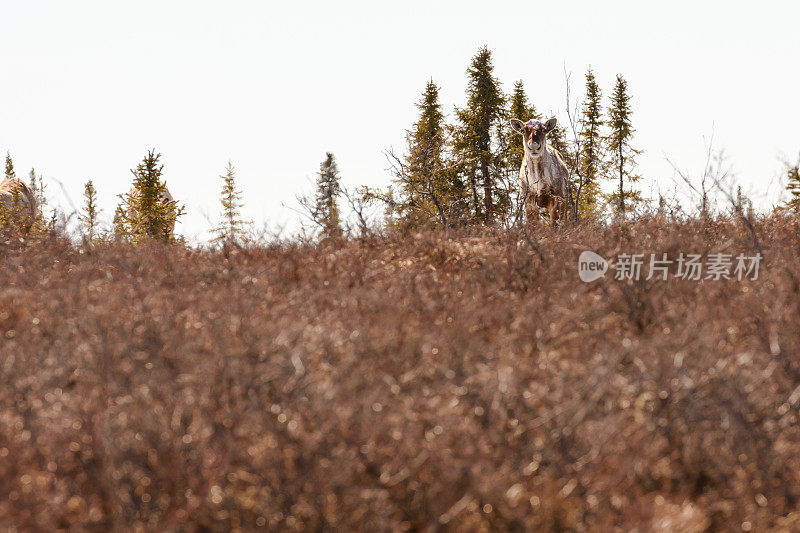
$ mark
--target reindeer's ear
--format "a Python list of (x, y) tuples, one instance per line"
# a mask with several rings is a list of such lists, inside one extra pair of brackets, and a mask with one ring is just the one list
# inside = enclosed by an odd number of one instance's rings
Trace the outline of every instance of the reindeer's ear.
[(545, 131), (545, 132), (549, 133), (551, 131), (556, 127), (557, 123), (557, 118), (553, 117), (549, 119), (544, 123)]
[(523, 130), (523, 122), (518, 119), (514, 118), (510, 120), (510, 124), (513, 129), (518, 133), (522, 134)]

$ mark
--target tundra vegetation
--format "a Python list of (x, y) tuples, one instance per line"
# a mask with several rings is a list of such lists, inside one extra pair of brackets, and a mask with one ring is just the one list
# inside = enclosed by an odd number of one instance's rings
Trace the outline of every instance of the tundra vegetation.
[[(797, 163), (786, 164), (787, 202), (760, 213), (731, 181), (721, 156), (711, 152), (701, 175), (680, 174), (692, 199), (647, 199), (638, 191), (632, 102), (625, 79), (619, 75), (606, 101), (593, 71), (586, 72), (586, 96), (548, 136), (569, 169), (566, 218), (557, 226), (526, 223), (517, 178), (525, 151), (509, 125), (510, 119), (546, 121), (519, 80), (508, 95), (494, 75), (490, 51), (482, 48), (467, 70), (467, 103), (448, 116), (435, 81), (426, 82), (402, 154), (387, 149), (391, 181), (387, 189), (345, 189), (334, 154), (324, 154), (312, 193), (299, 199), (311, 233), (288, 239), (258, 237), (240, 215), (244, 197), (230, 161), (221, 180), (221, 212), (212, 245), (191, 245), (173, 233), (183, 209), (170, 195), (160, 155), (153, 149), (132, 172), (131, 191), (122, 197), (110, 227), (104, 227), (92, 179), (85, 184), (80, 239), (49, 206), (41, 175), (33, 171), (27, 189), (36, 200), (31, 225), (19, 224), (4, 202), (0, 220), (0, 367), (0, 529), (5, 530), (451, 530), (792, 531), (800, 529), (800, 178)], [(624, 279), (581, 283), (576, 273), (577, 256), (586, 249), (610, 260), (622, 253), (764, 255), (758, 277), (739, 280)], [(10, 154), (6, 157), (6, 179), (17, 179)], [(375, 205), (383, 208), (383, 221), (370, 215)]]
[(248, 222), (242, 219), (241, 210), (243, 206), (242, 199), (242, 192), (237, 187), (236, 182), (235, 169), (230, 161), (228, 161), (225, 174), (220, 176), (222, 183), (220, 198), (221, 210), (221, 221), (215, 230), (216, 234), (216, 241), (226, 244), (234, 244), (239, 243), (244, 236)]

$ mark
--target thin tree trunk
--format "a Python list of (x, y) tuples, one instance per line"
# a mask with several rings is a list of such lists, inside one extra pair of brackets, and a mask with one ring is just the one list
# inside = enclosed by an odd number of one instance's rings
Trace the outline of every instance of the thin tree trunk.
[(624, 161), (621, 148), (620, 149), (619, 157), (620, 163), (619, 169), (620, 185), (619, 193), (620, 199), (620, 211), (623, 216), (625, 212), (624, 199), (624, 190), (623, 186), (624, 170)]
[[(423, 168), (423, 175), (427, 182), (427, 188), (431, 201), (433, 202), (439, 216), (441, 223), (445, 226), (447, 226), (447, 219), (442, 207), (437, 197), (436, 189), (433, 178), (427, 168)], [(427, 164), (424, 166), (427, 167)]]
[(475, 213), (475, 217), (478, 218), (480, 217), (480, 205), (477, 193), (476, 179), (474, 167), (470, 173), (470, 184), (471, 190), (473, 197), (473, 205)]
[(481, 171), (483, 179), (484, 197), (484, 203), (485, 217), (488, 223), (491, 219), (493, 210), (491, 178), (489, 172), (488, 164), (486, 162), (482, 162)]

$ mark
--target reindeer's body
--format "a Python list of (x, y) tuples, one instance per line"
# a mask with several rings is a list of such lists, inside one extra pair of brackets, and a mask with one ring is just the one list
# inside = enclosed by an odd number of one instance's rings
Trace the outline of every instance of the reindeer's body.
[(525, 215), (529, 223), (539, 219), (538, 207), (546, 208), (549, 212), (552, 226), (565, 215), (567, 201), (569, 172), (559, 152), (547, 144), (545, 135), (555, 127), (556, 119), (550, 119), (544, 124), (533, 119), (525, 123), (513, 118), (512, 127), (523, 136), (524, 156), (519, 175), (520, 193), (525, 205)]
[[(162, 183), (164, 187), (161, 196), (161, 202), (166, 206), (170, 206), (174, 209), (176, 203), (172, 195), (166, 185)], [(138, 189), (134, 187), (129, 193), (129, 197), (132, 201), (132, 205), (138, 198), (140, 193)], [(131, 204), (129, 206), (128, 216), (134, 219), (138, 219), (138, 214)], [(173, 221), (169, 229), (170, 236), (174, 233), (175, 222)]]
[(36, 215), (36, 209), (37, 205), (35, 195), (31, 189), (22, 181), (15, 178), (0, 181), (0, 213), (13, 214), (17, 214), (11, 218), (17, 218), (23, 222), (26, 226), (30, 224)]

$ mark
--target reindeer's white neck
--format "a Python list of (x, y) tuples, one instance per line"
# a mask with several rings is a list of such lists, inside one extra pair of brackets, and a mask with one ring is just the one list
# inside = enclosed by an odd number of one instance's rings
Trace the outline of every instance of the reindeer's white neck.
[(544, 169), (545, 158), (547, 154), (546, 148), (538, 154), (534, 155), (526, 149), (525, 156), (523, 164), (525, 173), (527, 177), (528, 183), (538, 191), (546, 179)]

